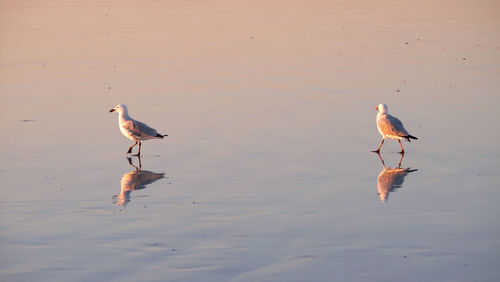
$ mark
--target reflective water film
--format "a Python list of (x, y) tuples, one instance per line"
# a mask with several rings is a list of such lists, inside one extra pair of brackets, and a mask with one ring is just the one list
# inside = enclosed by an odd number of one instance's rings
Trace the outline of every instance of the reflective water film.
[[(406, 281), (500, 281), (500, 115), (500, 4), (496, 1), (392, 1), (144, 1), (0, 0), (0, 130), (3, 142), (0, 169), (0, 281)], [(135, 143), (123, 135), (115, 114), (108, 111), (119, 104), (127, 105), (132, 117), (155, 129), (163, 138), (141, 141), (140, 158), (137, 144), (129, 154), (126, 149)], [(375, 107), (386, 103), (390, 114), (401, 120), (407, 133), (418, 138), (407, 143), (403, 137), (404, 156), (397, 140), (386, 140), (378, 155), (372, 152), (381, 142)]]
[(130, 165), (136, 169), (124, 174), (121, 179), (121, 186), (120, 193), (115, 196), (116, 203), (121, 206), (126, 206), (130, 201), (130, 195), (132, 191), (137, 190), (143, 189), (150, 184), (156, 182), (156, 181), (165, 177), (165, 173), (157, 173), (141, 169), (142, 167), (140, 156), (138, 156), (138, 167), (133, 164), (131, 157), (126, 157)]
[(417, 171), (417, 169), (405, 168), (401, 168), (401, 164), (405, 155), (401, 153), (401, 158), (399, 162), (397, 167), (386, 167), (385, 163), (379, 152), (377, 154), (381, 161), (383, 169), (378, 176), (377, 181), (377, 186), (379, 197), (382, 202), (386, 202), (389, 196), (389, 193), (393, 192), (397, 189), (402, 187), (404, 182), (405, 178), (409, 173)]

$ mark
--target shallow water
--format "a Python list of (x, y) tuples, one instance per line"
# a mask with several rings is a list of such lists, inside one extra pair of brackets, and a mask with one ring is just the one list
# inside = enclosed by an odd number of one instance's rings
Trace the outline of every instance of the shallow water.
[[(187, 1), (95, 2), (67, 1), (3, 1), (0, 5), (0, 125), (4, 148), (0, 168), (0, 281), (97, 281), (497, 281), (500, 277), (500, 188), (500, 128), (499, 121), (500, 33), (499, 2), (491, 1), (456, 2), (436, 1), (413, 3), (386, 0), (382, 2), (256, 2), (248, 3)], [(131, 116), (169, 135), (165, 140), (144, 141), (141, 158), (126, 159), (125, 151), (132, 143), (118, 131), (116, 114), (107, 111), (120, 102), (128, 105)], [(403, 144), (407, 152), (402, 160), (397, 142), (388, 139), (382, 148), (383, 163), (373, 151), (381, 141), (375, 125), (376, 105), (384, 101), (418, 141)]]

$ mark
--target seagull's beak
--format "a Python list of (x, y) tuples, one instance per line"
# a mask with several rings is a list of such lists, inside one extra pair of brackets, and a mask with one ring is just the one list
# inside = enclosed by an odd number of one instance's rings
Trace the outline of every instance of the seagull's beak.
[(110, 112), (114, 112), (115, 110), (115, 108), (114, 108), (110, 110), (108, 111)]
[(378, 111), (379, 110), (378, 107), (378, 105), (375, 109)]

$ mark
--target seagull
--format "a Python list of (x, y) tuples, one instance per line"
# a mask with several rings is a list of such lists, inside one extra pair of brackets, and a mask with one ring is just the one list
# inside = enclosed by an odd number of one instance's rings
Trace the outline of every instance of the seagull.
[(402, 123), (399, 119), (389, 114), (388, 113), (387, 105), (383, 104), (379, 104), (376, 110), (380, 111), (377, 115), (377, 126), (379, 131), (382, 136), (382, 140), (378, 148), (374, 152), (379, 153), (382, 146), (386, 138), (393, 139), (397, 139), (400, 145), (401, 149), (401, 154), (404, 154), (404, 150), (401, 143), (401, 139), (406, 139), (409, 143), (411, 139), (418, 139), (407, 132)]
[(131, 154), (132, 149), (135, 145), (139, 144), (139, 148), (136, 156), (140, 156), (141, 144), (141, 140), (156, 139), (162, 138), (169, 135), (164, 135), (160, 134), (154, 129), (143, 123), (135, 120), (131, 118), (128, 114), (128, 110), (126, 105), (120, 104), (110, 110), (109, 112), (113, 112), (115, 111), (119, 113), (119, 127), (122, 134), (131, 140), (136, 142), (128, 149), (127, 154)]

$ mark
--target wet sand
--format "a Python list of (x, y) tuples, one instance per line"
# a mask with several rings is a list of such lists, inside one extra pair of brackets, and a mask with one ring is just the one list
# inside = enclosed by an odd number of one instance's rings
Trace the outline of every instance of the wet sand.
[[(0, 6), (0, 124), (4, 148), (0, 168), (0, 280), (13, 281), (139, 281), (497, 281), (500, 276), (500, 237), (499, 145), (500, 5), (497, 1), (381, 1), (282, 1), (225, 2), (189, 1), (94, 2), (70, 1), (1, 1)], [(120, 134), (116, 115), (107, 112), (118, 103), (128, 104), (130, 115), (170, 135), (164, 139), (143, 142), (141, 164), (136, 156), (128, 161), (124, 153), (132, 143)], [(375, 125), (376, 107), (381, 102), (388, 104), (390, 113), (400, 118), (410, 133), (420, 139), (404, 145), (407, 152), (401, 161), (398, 143), (387, 140), (381, 152), (384, 163), (372, 152), (381, 141)]]

